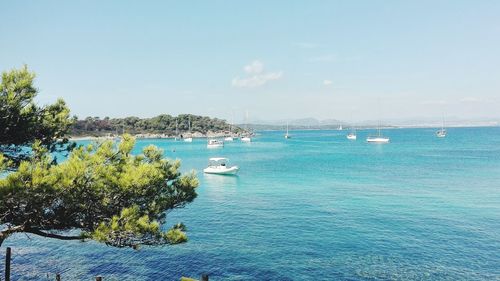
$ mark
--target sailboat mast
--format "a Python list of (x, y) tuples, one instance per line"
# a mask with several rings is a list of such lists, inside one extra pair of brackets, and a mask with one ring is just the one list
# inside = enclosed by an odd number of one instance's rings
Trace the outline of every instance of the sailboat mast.
[(246, 114), (245, 121), (246, 119), (245, 124), (245, 129), (248, 133), (248, 117), (249, 113), (248, 115), (248, 110), (246, 110)]

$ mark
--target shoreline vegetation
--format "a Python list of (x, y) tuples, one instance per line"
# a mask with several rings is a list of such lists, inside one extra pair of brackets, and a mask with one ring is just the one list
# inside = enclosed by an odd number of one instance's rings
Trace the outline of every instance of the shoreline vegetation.
[(177, 138), (213, 138), (229, 136), (237, 137), (246, 134), (251, 133), (237, 126), (232, 125), (221, 119), (189, 114), (182, 114), (174, 117), (174, 116), (163, 114), (152, 118), (127, 117), (123, 118), (112, 118), (106, 117), (102, 119), (99, 117), (88, 117), (82, 120), (76, 120), (71, 129), (69, 135), (69, 139), (76, 140), (97, 139), (113, 139), (125, 133), (131, 134), (139, 139), (160, 138), (172, 139)]
[[(109, 139), (114, 139), (119, 137), (124, 133), (128, 133), (139, 139), (212, 138), (219, 138), (229, 136), (237, 138), (246, 135), (253, 135), (255, 131), (283, 131), (286, 126), (263, 124), (229, 124), (226, 120), (190, 114), (182, 114), (175, 117), (165, 114), (150, 118), (127, 117), (123, 118), (112, 118), (88, 117), (82, 120), (76, 120), (69, 135), (69, 139), (76, 141), (80, 140)], [(338, 130), (338, 125), (296, 125), (290, 124), (290, 130)], [(437, 128), (440, 126), (435, 124), (390, 125), (386, 124), (381, 126), (382, 129), (425, 128)], [(484, 122), (482, 123), (465, 123), (449, 124), (448, 127), (493, 127), (499, 124), (495, 122)], [(375, 129), (376, 125), (365, 124), (354, 127), (358, 130), (366, 130)], [(343, 126), (343, 130), (349, 130), (353, 127), (346, 123), (338, 123)], [(242, 129), (248, 126), (248, 130)]]

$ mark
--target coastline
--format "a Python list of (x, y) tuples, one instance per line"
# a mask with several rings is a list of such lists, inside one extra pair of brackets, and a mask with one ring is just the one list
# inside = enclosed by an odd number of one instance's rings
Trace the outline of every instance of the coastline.
[[(212, 132), (210, 131), (205, 134), (198, 132), (180, 134), (185, 138), (203, 139), (206, 138), (219, 138), (226, 137), (230, 136), (236, 138), (241, 136), (241, 134), (238, 134), (226, 132)], [(108, 134), (109, 135), (98, 136), (94, 135), (70, 136), (67, 138), (72, 141), (93, 140), (112, 140), (120, 137), (120, 135)], [(174, 139), (179, 136), (167, 134), (155, 133), (143, 133), (139, 134), (130, 134), (137, 139)]]

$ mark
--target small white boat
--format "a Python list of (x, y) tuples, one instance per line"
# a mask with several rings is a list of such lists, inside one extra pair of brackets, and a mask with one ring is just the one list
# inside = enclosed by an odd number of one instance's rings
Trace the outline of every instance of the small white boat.
[(339, 125), (338, 130), (340, 131), (344, 130), (343, 129), (342, 125)]
[(185, 143), (186, 142), (192, 142), (193, 140), (190, 136), (189, 138), (185, 138), (183, 139)]
[(350, 133), (347, 135), (347, 139), (352, 140), (356, 140), (357, 138), (357, 137), (356, 133)]
[(211, 174), (229, 175), (233, 175), (237, 174), (239, 170), (239, 166), (228, 166), (229, 159), (220, 157), (218, 158), (210, 158), (209, 161), (208, 167), (204, 169), (204, 173)]
[(227, 137), (226, 138), (225, 136), (224, 141), (234, 141), (233, 137), (229, 136)]
[(216, 148), (223, 147), (224, 145), (223, 141), (218, 140), (214, 139), (210, 139), (207, 144), (207, 148)]
[(251, 137), (247, 136), (243, 136), (245, 137), (241, 137), (241, 141), (244, 142), (251, 142), (251, 140), (252, 142)]

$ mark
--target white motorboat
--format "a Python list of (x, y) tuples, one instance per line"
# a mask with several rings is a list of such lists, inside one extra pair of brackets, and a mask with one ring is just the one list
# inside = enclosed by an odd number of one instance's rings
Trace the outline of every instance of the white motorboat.
[(192, 142), (193, 140), (190, 136), (189, 138), (185, 138), (183, 139), (185, 143), (186, 142)]
[(247, 136), (244, 136), (239, 139), (243, 142), (251, 142), (252, 140), (251, 141), (251, 137)]
[(210, 158), (209, 161), (208, 167), (204, 169), (204, 173), (211, 174), (229, 175), (233, 175), (237, 174), (239, 170), (239, 166), (228, 166), (229, 159), (220, 157), (218, 158)]
[(213, 139), (209, 139), (207, 144), (207, 148), (217, 148), (222, 147), (224, 146), (224, 142), (220, 140)]
[(234, 141), (234, 138), (230, 136), (226, 137), (225, 136), (224, 141)]
[(355, 132), (352, 132), (347, 135), (347, 139), (352, 140), (356, 140), (357, 138), (357, 136)]

